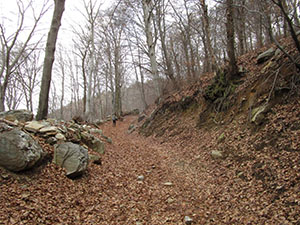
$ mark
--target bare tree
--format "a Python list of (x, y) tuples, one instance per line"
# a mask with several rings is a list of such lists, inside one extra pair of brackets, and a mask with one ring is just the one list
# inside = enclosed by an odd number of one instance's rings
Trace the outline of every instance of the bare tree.
[[(6, 24), (0, 24), (0, 39), (1, 45), (0, 80), (0, 111), (5, 111), (5, 96), (8, 84), (11, 77), (15, 72), (16, 70), (37, 47), (42, 39), (32, 42), (36, 29), (42, 17), (48, 10), (47, 5), (47, 1), (43, 1), (42, 7), (38, 14), (35, 14), (31, 0), (28, 5), (24, 6), (23, 1), (19, 0), (17, 1), (18, 13), (18, 19), (19, 17), (17, 28), (11, 35), (6, 32)], [(22, 43), (20, 40), (20, 35), (23, 34), (24, 36), (25, 22), (25, 17), (30, 9), (33, 13), (34, 22), (29, 32)]]
[(66, 55), (68, 54), (65, 54), (63, 49), (62, 46), (59, 46), (59, 56), (57, 61), (58, 65), (57, 72), (59, 75), (61, 79), (61, 90), (60, 107), (60, 119), (64, 119), (64, 106), (65, 88), (65, 81), (66, 73), (67, 67), (66, 69), (67, 64), (65, 59), (63, 56), (63, 54)]
[[(143, 109), (146, 109), (148, 106), (146, 100), (144, 84), (144, 74), (142, 70), (142, 64), (141, 60), (142, 56), (141, 52), (141, 48), (138, 47), (136, 50), (137, 52), (135, 58), (134, 50), (132, 46), (132, 41), (127, 35), (127, 41), (129, 49), (133, 64), (133, 66), (136, 78), (136, 82), (137, 82), (140, 94), (141, 100), (143, 104)], [(136, 28), (133, 26), (132, 28), (134, 32), (135, 36), (134, 37), (136, 40), (136, 44), (140, 45), (139, 41), (139, 37), (137, 33)]]
[(37, 117), (36, 115), (37, 120), (39, 120), (47, 118), (48, 110), (48, 104), (50, 87), (52, 72), (53, 63), (54, 61), (55, 49), (58, 33), (61, 23), (63, 12), (64, 12), (65, 0), (54, 0), (55, 4), (55, 6), (51, 24), (50, 30), (48, 34), (47, 43), (45, 53), (45, 58), (44, 62), (43, 73), (39, 98), (39, 103)]
[(42, 66), (39, 61), (40, 53), (40, 51), (34, 51), (17, 70), (16, 72), (17, 74), (16, 79), (17, 77), (18, 82), (22, 88), (22, 92), (25, 98), (27, 110), (33, 111), (34, 109), (33, 104), (33, 100), (34, 92), (36, 88), (39, 84), (40, 83), (39, 76), (41, 72), (42, 68)]

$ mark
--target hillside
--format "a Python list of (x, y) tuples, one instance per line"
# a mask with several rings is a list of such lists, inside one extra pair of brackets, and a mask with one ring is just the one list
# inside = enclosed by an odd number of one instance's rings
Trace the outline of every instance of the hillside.
[[(227, 89), (217, 98), (213, 101), (207, 98), (207, 93), (216, 83), (216, 78), (209, 80), (212, 75), (204, 76), (198, 83), (172, 95), (167, 96), (163, 102), (149, 115), (148, 119), (140, 124), (140, 133), (147, 136), (152, 135), (157, 138), (165, 149), (171, 149), (172, 163), (186, 176), (191, 173), (195, 183), (204, 182), (204, 186), (200, 188), (209, 193), (205, 202), (213, 202), (217, 206), (216, 217), (211, 221), (218, 223), (227, 221), (231, 223), (244, 224), (248, 223), (255, 224), (299, 224), (300, 197), (299, 193), (300, 183), (300, 154), (300, 125), (299, 74), (283, 54), (279, 53), (263, 63), (257, 64), (257, 56), (269, 48), (264, 48), (254, 52), (250, 53), (239, 58), (239, 66), (243, 73), (239, 80), (234, 81), (231, 87), (233, 91), (228, 94)], [(290, 39), (286, 39), (281, 41), (291, 55), (298, 56)], [(198, 224), (203, 224), (205, 220)]]
[[(300, 224), (300, 202), (300, 122), (299, 75), (282, 53), (278, 53), (263, 63), (257, 64), (257, 56), (270, 48), (265, 48), (242, 56), (239, 60), (241, 75), (239, 79), (222, 86), (221, 73), (217, 79), (211, 74), (203, 75), (200, 80), (182, 90), (164, 97), (158, 105), (154, 105), (145, 112), (145, 117), (127, 116), (114, 127), (110, 121), (99, 126), (107, 136), (112, 139), (112, 143), (105, 143), (106, 153), (101, 156), (101, 165), (92, 163), (82, 177), (73, 180), (66, 177), (63, 170), (51, 162), (53, 155), (53, 146), (40, 140), (50, 155), (46, 163), (30, 171), (13, 173), (0, 168), (0, 201), (1, 205), (0, 224), (136, 224), (256, 224)], [(287, 39), (283, 41), (289, 54), (296, 54), (291, 41)]]

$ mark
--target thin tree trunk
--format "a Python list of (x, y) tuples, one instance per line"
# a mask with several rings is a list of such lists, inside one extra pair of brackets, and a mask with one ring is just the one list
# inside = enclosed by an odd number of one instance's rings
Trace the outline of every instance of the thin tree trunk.
[[(64, 98), (64, 94), (65, 78), (65, 69), (63, 64), (61, 69), (62, 69), (61, 73), (62, 71), (62, 77), (61, 90), (62, 88), (61, 93), (62, 91), (60, 102), (60, 119), (64, 119), (64, 104), (63, 106)], [(64, 63), (63, 61), (62, 63)]]
[(55, 6), (52, 20), (50, 30), (48, 34), (47, 43), (45, 53), (45, 57), (43, 71), (41, 86), (41, 88), (39, 98), (39, 104), (37, 116), (36, 115), (37, 120), (41, 120), (47, 118), (48, 112), (48, 106), (50, 86), (52, 73), (52, 69), (54, 60), (55, 49), (58, 33), (61, 23), (62, 16), (64, 11), (65, 1), (66, 0), (54, 0), (55, 4)]
[(216, 61), (215, 55), (213, 51), (211, 40), (211, 35), (209, 23), (208, 9), (205, 0), (200, 0), (203, 13), (203, 20), (205, 35), (205, 40), (209, 56), (211, 62), (209, 64), (209, 72), (211, 71), (215, 71), (218, 67)]

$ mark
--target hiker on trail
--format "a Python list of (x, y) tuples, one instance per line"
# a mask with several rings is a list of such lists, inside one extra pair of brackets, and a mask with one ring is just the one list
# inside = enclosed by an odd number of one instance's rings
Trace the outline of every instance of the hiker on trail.
[(117, 118), (115, 114), (112, 115), (113, 126), (115, 127), (116, 125)]

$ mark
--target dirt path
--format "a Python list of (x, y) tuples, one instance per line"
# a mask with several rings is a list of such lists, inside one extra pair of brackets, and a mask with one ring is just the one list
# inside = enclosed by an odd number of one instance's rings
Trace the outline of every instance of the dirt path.
[[(194, 194), (193, 186), (188, 181), (189, 177), (182, 177), (174, 171), (170, 163), (172, 157), (156, 140), (139, 136), (135, 133), (128, 135), (127, 129), (134, 117), (127, 117), (123, 122), (119, 122), (116, 127), (111, 127), (111, 124), (107, 124), (103, 127), (104, 133), (113, 138), (113, 144), (107, 148), (107, 152), (103, 158), (103, 173), (109, 173), (104, 175), (111, 191), (111, 199), (106, 203), (110, 203), (106, 209), (108, 215), (111, 214), (108, 220), (115, 224), (183, 224), (184, 216), (197, 217), (197, 209), (201, 203)], [(144, 176), (143, 180), (139, 181), (138, 176)]]
[[(184, 218), (187, 216), (193, 219), (193, 224), (223, 224), (235, 222), (246, 223), (253, 214), (252, 210), (244, 210), (245, 205), (239, 206), (239, 199), (226, 191), (234, 186), (238, 189), (246, 183), (236, 186), (236, 180), (232, 180), (228, 177), (235, 177), (234, 172), (216, 162), (212, 162), (210, 155), (194, 146), (202, 140), (191, 140), (189, 146), (178, 140), (164, 143), (158, 138), (144, 138), (136, 133), (128, 134), (127, 130), (134, 117), (126, 117), (124, 121), (118, 123), (117, 127), (112, 127), (110, 123), (103, 126), (104, 133), (113, 138), (113, 144), (107, 147), (107, 152), (103, 158), (102, 175), (101, 175), (104, 194), (108, 200), (102, 203), (106, 222), (112, 224), (184, 224)], [(138, 176), (144, 176), (144, 181), (139, 181)], [(188, 132), (184, 138), (189, 138)]]

